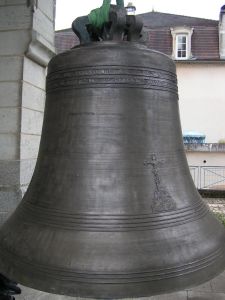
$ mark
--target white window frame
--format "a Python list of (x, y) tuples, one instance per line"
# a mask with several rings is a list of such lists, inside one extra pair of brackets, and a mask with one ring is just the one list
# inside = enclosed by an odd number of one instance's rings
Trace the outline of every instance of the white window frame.
[[(193, 31), (193, 28), (185, 27), (178, 27), (174, 28), (171, 28), (171, 32), (173, 39), (173, 47), (172, 58), (176, 60), (187, 60), (192, 58), (191, 47), (191, 39)], [(186, 38), (186, 55), (183, 57), (179, 57), (178, 54), (178, 38), (181, 36), (185, 36)]]
[[(188, 36), (189, 35), (181, 33), (183, 34), (177, 34), (176, 37), (176, 43), (175, 48), (176, 46), (175, 53), (175, 57), (177, 60), (181, 60), (189, 58), (188, 57)], [(179, 43), (179, 38), (185, 38), (185, 43)], [(179, 45), (180, 45), (183, 44), (185, 45), (185, 49), (179, 49)], [(179, 56), (179, 51), (181, 51), (181, 56)], [(183, 56), (182, 57), (182, 52), (186, 54)]]

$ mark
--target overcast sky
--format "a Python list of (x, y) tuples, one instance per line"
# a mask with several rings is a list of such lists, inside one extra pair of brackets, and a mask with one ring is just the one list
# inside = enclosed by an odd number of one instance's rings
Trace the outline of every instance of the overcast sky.
[[(158, 12), (162, 12), (197, 17), (218, 20), (220, 8), (222, 6), (225, 4), (225, 0), (171, 0), (134, 0), (133, 3), (137, 9), (137, 13), (141, 13), (148, 12), (152, 11), (153, 9)], [(96, 8), (101, 6), (103, 0), (81, 0), (83, 1), (75, 0), (56, 0), (56, 30), (62, 29), (70, 27), (72, 22), (76, 17), (88, 14), (92, 9)], [(129, 1), (125, 0), (124, 2), (126, 6)], [(117, 1), (113, 0), (110, 2), (113, 4)]]

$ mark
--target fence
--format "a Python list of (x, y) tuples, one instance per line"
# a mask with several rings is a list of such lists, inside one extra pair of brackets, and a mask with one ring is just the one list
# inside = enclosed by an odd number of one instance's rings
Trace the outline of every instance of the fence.
[(198, 189), (218, 189), (225, 190), (225, 166), (189, 166), (191, 174), (195, 184)]

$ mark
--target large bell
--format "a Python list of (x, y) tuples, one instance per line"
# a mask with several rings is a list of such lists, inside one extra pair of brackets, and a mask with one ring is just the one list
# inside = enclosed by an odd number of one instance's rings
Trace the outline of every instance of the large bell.
[(95, 298), (118, 298), (146, 296), (175, 291), (205, 282), (225, 269), (225, 230), (208, 209), (194, 187), (187, 163), (183, 147), (178, 107), (177, 83), (174, 62), (165, 55), (152, 51), (139, 43), (107, 41), (76, 47), (72, 50), (56, 56), (49, 64), (47, 80), (47, 96), (43, 129), (38, 161), (31, 183), (23, 200), (16, 211), (2, 227), (0, 233), (0, 268), (1, 272), (23, 284), (34, 288), (52, 293)]

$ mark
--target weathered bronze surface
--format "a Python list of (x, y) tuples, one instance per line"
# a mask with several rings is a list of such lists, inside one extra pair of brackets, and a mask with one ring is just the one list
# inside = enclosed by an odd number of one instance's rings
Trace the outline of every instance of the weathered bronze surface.
[(91, 43), (56, 56), (49, 65), (47, 81), (47, 96), (42, 137), (37, 165), (29, 188), (22, 202), (16, 211), (0, 230), (0, 271), (12, 278), (25, 285), (52, 293), (105, 299), (110, 298), (139, 297), (175, 291), (205, 282), (223, 270), (225, 265), (225, 230), (209, 211), (196, 190), (190, 175), (183, 147), (178, 107), (177, 83), (174, 62), (164, 55), (150, 50), (138, 43), (108, 41), (100, 43)]

